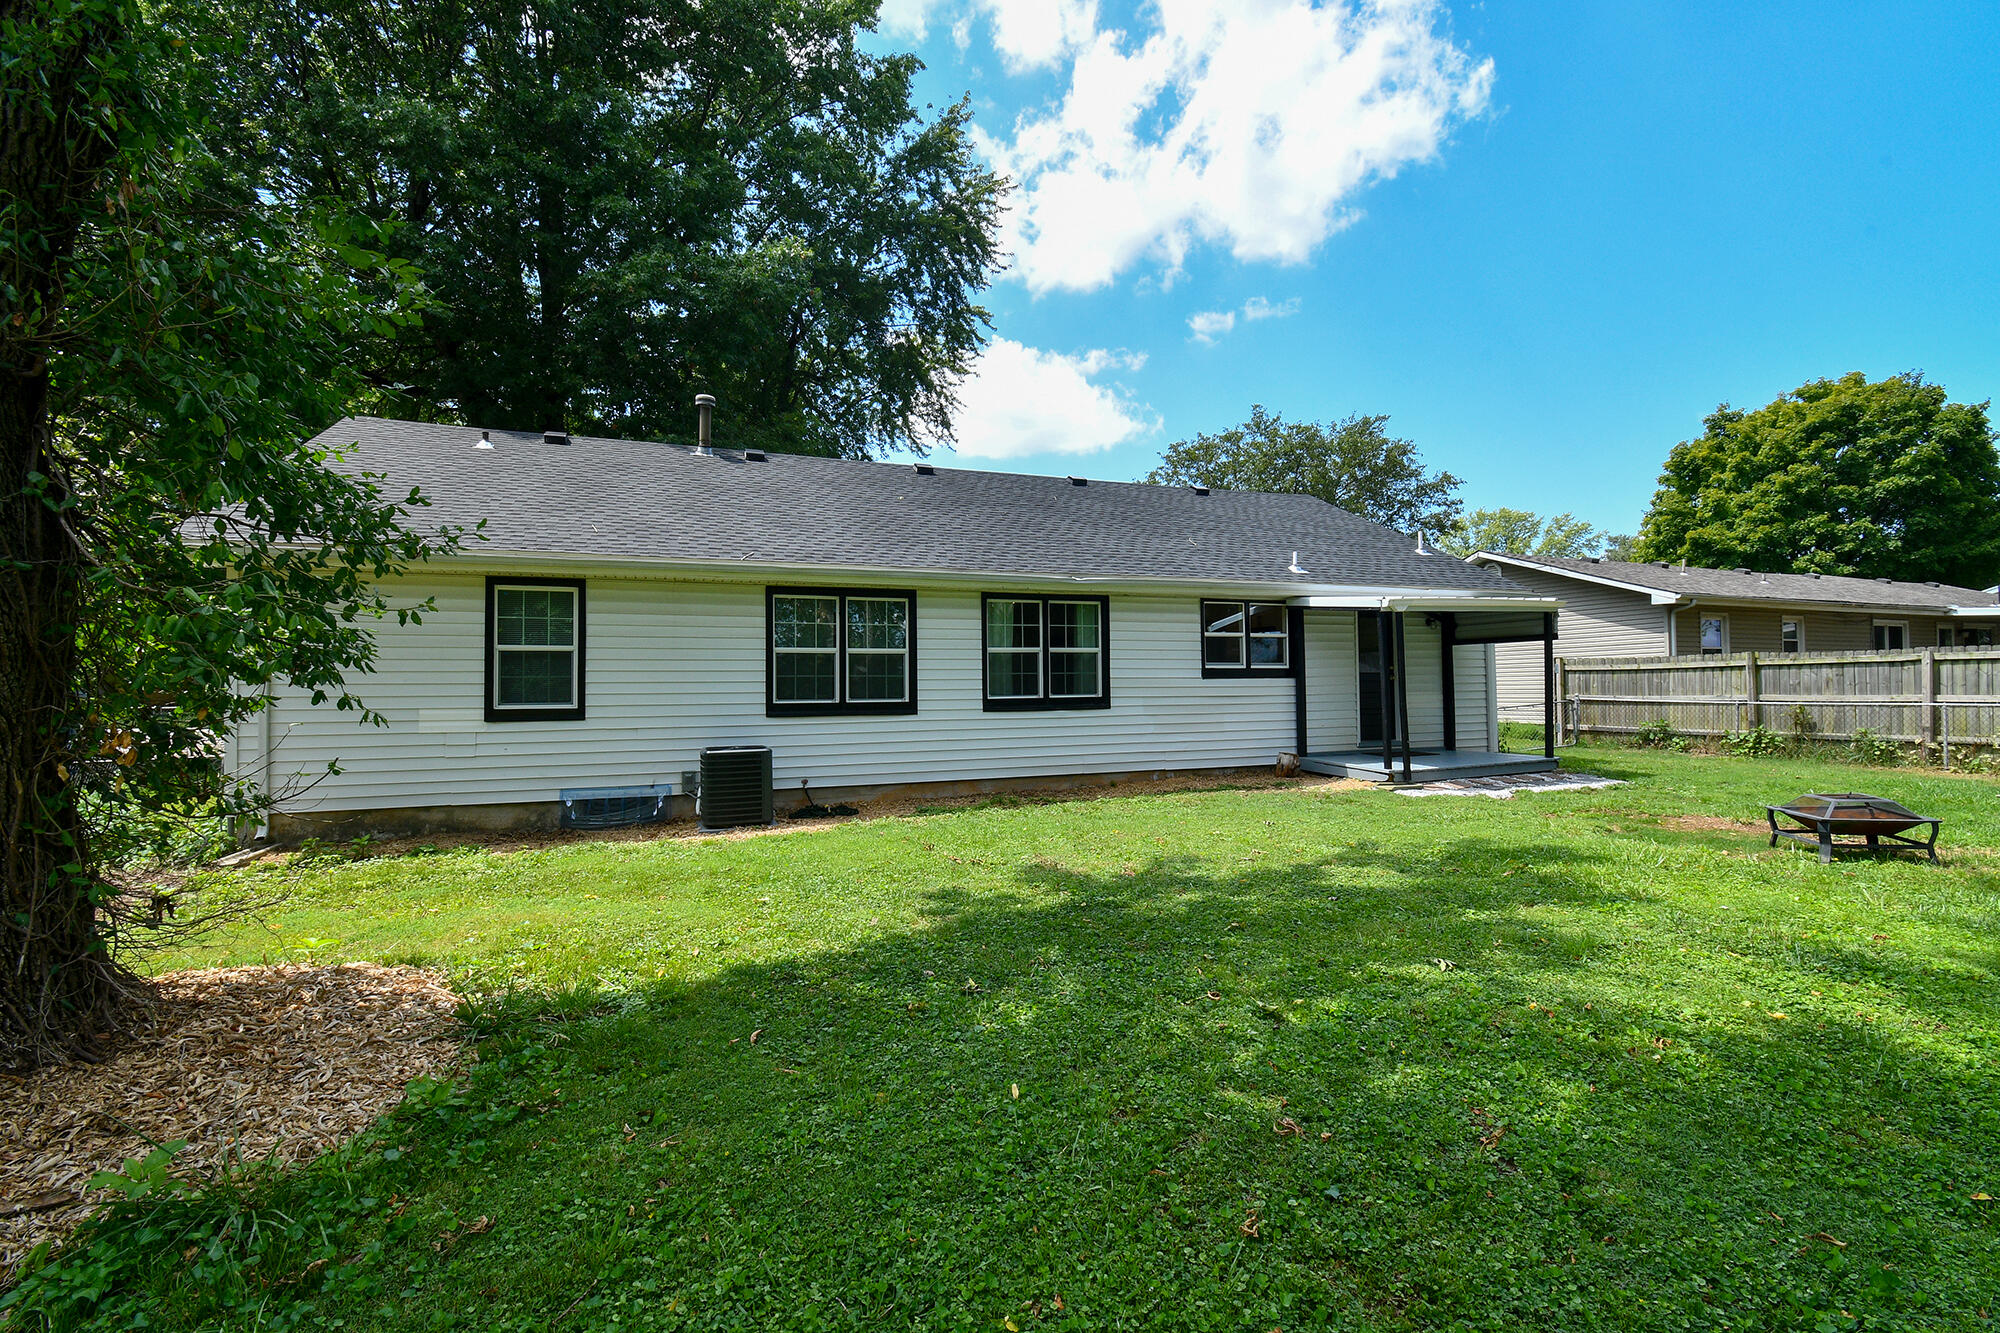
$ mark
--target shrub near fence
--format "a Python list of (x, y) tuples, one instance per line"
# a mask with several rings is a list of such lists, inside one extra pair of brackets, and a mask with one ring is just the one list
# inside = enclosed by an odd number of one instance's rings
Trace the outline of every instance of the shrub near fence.
[(1569, 658), (1559, 661), (1559, 686), (1565, 732), (1636, 735), (1650, 724), (1665, 721), (1677, 734), (1721, 737), (1763, 728), (1791, 736), (1847, 741), (1864, 732), (1885, 740), (1939, 748), (2000, 746), (2000, 648), (1980, 647), (1862, 653), (1742, 654), (1643, 658)]

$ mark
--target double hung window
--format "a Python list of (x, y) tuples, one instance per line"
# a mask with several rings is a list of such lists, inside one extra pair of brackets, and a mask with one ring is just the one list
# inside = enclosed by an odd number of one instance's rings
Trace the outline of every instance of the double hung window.
[(982, 598), (985, 651), (985, 700), (988, 711), (1035, 708), (1088, 708), (1108, 706), (1107, 624), (1109, 599), (1098, 597), (1072, 598), (988, 594)]
[(576, 720), (584, 717), (584, 583), (572, 580), (507, 579), (495, 577), (487, 581), (486, 717), (488, 721)]
[(914, 593), (897, 591), (773, 588), (767, 593), (767, 710), (770, 714), (901, 713), (916, 712)]

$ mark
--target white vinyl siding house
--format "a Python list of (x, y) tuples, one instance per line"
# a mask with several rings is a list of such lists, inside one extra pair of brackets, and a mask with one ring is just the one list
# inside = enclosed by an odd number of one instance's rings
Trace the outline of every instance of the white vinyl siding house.
[[(704, 750), (769, 746), (776, 809), (819, 797), (1209, 770), (1265, 768), (1289, 752), (1310, 772), (1414, 782), (1416, 770), (1532, 771), (1554, 759), (1493, 753), (1493, 640), (1544, 631), (1550, 601), (1315, 499), (919, 467), (357, 418), (320, 437), (339, 465), (386, 475), (388, 489), (422, 488), (434, 521), (483, 526), (484, 538), (380, 587), (396, 608), (426, 607), (414, 623), (378, 622), (373, 670), (350, 684), (382, 726), (277, 683), (267, 708), (228, 740), (230, 772), (273, 793), (272, 834), (553, 825), (564, 799), (672, 798), (683, 812)], [(1365, 752), (1359, 624), (1376, 636), (1401, 627), (1408, 669), (1390, 689), (1370, 678), (1376, 734)], [(1393, 758), (1379, 736), (1383, 697), (1407, 711), (1410, 735)], [(1450, 693), (1446, 700), (1445, 635), (1455, 633)]]
[[(380, 626), (376, 669), (356, 689), (389, 725), (377, 728), (297, 691), (277, 690), (267, 716), (232, 739), (231, 767), (245, 776), (267, 770), (297, 828), (311, 828), (313, 812), (419, 810), (448, 805), (549, 805), (563, 789), (681, 784), (705, 746), (771, 745), (776, 787), (838, 790), (1111, 773), (1261, 767), (1296, 747), (1297, 686), (1292, 676), (1204, 678), (1197, 593), (1111, 592), (1105, 636), (1108, 705), (1073, 711), (993, 711), (985, 705), (982, 596), (1014, 592), (1003, 586), (915, 586), (915, 712), (773, 717), (767, 705), (766, 584), (605, 575), (586, 577), (586, 693), (580, 719), (488, 720), (478, 665), (486, 649), (485, 577), (423, 573), (385, 587), (397, 605), (435, 602), (420, 624)], [(1353, 611), (1310, 611), (1303, 618), (1311, 748), (1351, 749), (1358, 741)], [(1411, 738), (1423, 746), (1443, 740), (1438, 632), (1413, 619), (1409, 635)], [(1459, 735), (1466, 746), (1488, 747), (1489, 646), (1461, 645), (1454, 650)]]

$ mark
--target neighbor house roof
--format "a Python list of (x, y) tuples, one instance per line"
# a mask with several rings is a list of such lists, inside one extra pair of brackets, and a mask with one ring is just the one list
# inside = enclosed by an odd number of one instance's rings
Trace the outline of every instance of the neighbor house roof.
[(1571, 576), (1597, 583), (1672, 597), (1795, 605), (1822, 604), (1941, 613), (1957, 608), (1991, 606), (2000, 614), (1993, 592), (1941, 584), (1810, 574), (1768, 573), (1743, 569), (1723, 570), (1654, 562), (1624, 562), (1605, 559), (1529, 556), (1482, 551), (1471, 558), (1474, 562)]
[(1061, 577), (1443, 590), (1532, 597), (1495, 572), (1438, 552), (1420, 552), (1412, 538), (1307, 496), (1220, 491), (1018, 474), (770, 453), (762, 458), (726, 448), (705, 455), (686, 445), (582, 436), (551, 444), (541, 434), (491, 431), (488, 450), (478, 428), (352, 417), (314, 437), (340, 471), (382, 474), (388, 495), (419, 487), (430, 502), (421, 520), (469, 526), (484, 520), (486, 541), (466, 544), (470, 556), (524, 555)]

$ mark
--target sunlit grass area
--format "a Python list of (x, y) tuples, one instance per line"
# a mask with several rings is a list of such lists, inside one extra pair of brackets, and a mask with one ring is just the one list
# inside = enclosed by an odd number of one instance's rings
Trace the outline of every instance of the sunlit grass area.
[[(357, 1328), (1777, 1329), (1982, 1327), (1999, 1302), (2000, 1084), (2000, 782), (1913, 772), (1593, 749), (1564, 760), (1630, 785), (1501, 801), (1283, 787), (994, 806), (747, 838), (580, 844), (502, 854), (465, 850), (239, 872), (238, 892), (290, 891), (282, 907), (167, 964), (363, 959), (436, 965), (482, 1005), (480, 1061), (461, 1090), (432, 1089), (365, 1148), (267, 1189), (274, 1210), (338, 1195), (353, 1217), (330, 1263), (311, 1269), (311, 1238), (272, 1253), (227, 1302), (163, 1260), (141, 1301), (160, 1328), (294, 1319)], [(1766, 848), (1761, 805), (1809, 790), (1877, 790), (1945, 820), (1942, 867), (1898, 857), (1820, 864), (1805, 848)]]

